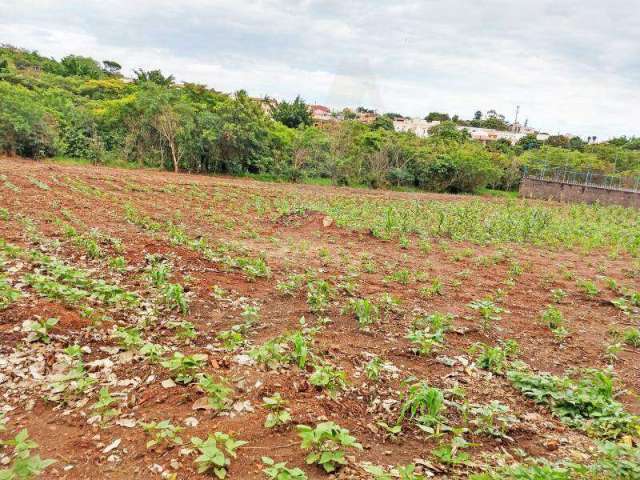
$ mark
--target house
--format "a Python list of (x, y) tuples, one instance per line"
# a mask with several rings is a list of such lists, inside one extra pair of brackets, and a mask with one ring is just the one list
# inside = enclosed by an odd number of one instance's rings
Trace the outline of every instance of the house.
[(336, 121), (332, 114), (330, 108), (320, 105), (310, 105), (309, 108), (311, 112), (312, 117), (315, 122), (332, 121)]

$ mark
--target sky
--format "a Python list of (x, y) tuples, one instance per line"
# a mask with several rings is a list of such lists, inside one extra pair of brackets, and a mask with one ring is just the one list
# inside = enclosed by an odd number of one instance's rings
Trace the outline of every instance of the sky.
[(308, 102), (337, 108), (361, 106), (420, 118), (435, 110), (470, 118), (476, 110), (495, 110), (514, 121), (516, 106), (520, 104), (520, 120), (547, 133), (572, 133), (585, 137), (595, 135), (601, 140), (618, 135), (640, 135), (640, 0), (541, 0), (531, 1), (495, 0), (298, 0), (0, 0), (0, 42), (33, 50), (58, 59), (71, 53), (118, 61), (128, 76), (135, 68), (160, 69), (180, 81), (198, 82), (227, 93), (245, 88), (251, 95), (290, 99), (299, 94)]

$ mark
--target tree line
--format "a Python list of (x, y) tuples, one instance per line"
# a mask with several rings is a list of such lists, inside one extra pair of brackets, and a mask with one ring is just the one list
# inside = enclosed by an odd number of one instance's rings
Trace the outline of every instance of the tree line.
[[(442, 120), (427, 139), (393, 131), (393, 120), (398, 114), (384, 114), (368, 126), (347, 115), (345, 120), (314, 126), (308, 107), (300, 97), (274, 106), (272, 102), (252, 99), (242, 90), (229, 95), (195, 83), (176, 84), (174, 77), (158, 71), (135, 70), (133, 80), (123, 77), (119, 62), (72, 55), (57, 60), (11, 46), (1, 46), (0, 51), (0, 153), (37, 159), (58, 156), (87, 159), (97, 164), (123, 163), (200, 173), (261, 174), (293, 181), (321, 177), (340, 185), (367, 185), (373, 187), (413, 187), (432, 191), (471, 192), (484, 187), (512, 190), (518, 186), (524, 166), (564, 166), (576, 170), (633, 175), (640, 175), (640, 139), (621, 137), (601, 144), (589, 144), (579, 139), (554, 136), (544, 143), (529, 135), (513, 146), (504, 140), (483, 145), (455, 127), (465, 121), (432, 112), (427, 118)], [(492, 111), (484, 118), (477, 113), (467, 124), (503, 128), (504, 118)]]

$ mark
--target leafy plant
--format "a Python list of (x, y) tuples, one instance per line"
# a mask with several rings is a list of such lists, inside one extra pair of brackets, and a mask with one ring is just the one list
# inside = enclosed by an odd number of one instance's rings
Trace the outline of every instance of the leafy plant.
[(281, 462), (277, 463), (270, 457), (263, 456), (261, 459), (264, 464), (267, 467), (263, 469), (263, 473), (269, 478), (275, 480), (307, 480), (307, 474), (299, 468), (288, 468), (286, 462)]
[(307, 302), (312, 312), (322, 312), (327, 309), (332, 295), (332, 289), (329, 283), (324, 280), (315, 280), (317, 281), (312, 281), (307, 284)]
[(416, 422), (421, 429), (426, 432), (432, 434), (438, 433), (443, 420), (442, 413), (445, 408), (443, 392), (438, 388), (429, 386), (426, 382), (421, 382), (410, 385), (404, 395), (404, 400), (401, 407), (398, 419), (398, 424), (407, 418)]
[(305, 450), (311, 450), (306, 459), (307, 464), (318, 464), (328, 473), (334, 472), (347, 462), (344, 449), (351, 448), (362, 449), (362, 447), (357, 441), (355, 437), (351, 436), (349, 430), (343, 428), (333, 422), (324, 422), (319, 424), (315, 428), (305, 425), (297, 425), (298, 433), (301, 439), (301, 448)]
[(542, 322), (551, 329), (555, 336), (562, 338), (566, 337), (568, 335), (568, 331), (565, 327), (565, 320), (563, 314), (557, 307), (549, 306), (542, 312), (541, 316)]
[(217, 478), (222, 479), (226, 478), (228, 466), (230, 465), (230, 459), (227, 455), (232, 458), (236, 458), (236, 450), (249, 442), (240, 440), (236, 440), (229, 435), (220, 432), (216, 432), (205, 440), (195, 437), (191, 437), (191, 442), (198, 450), (200, 454), (195, 461), (198, 473), (205, 473), (211, 471)]
[(177, 445), (183, 445), (183, 440), (178, 434), (185, 429), (179, 426), (175, 426), (168, 420), (162, 420), (164, 421), (146, 423), (142, 422), (140, 423), (145, 433), (152, 435), (153, 438), (147, 441), (146, 448), (149, 449), (159, 445), (164, 445), (167, 447), (171, 447)]
[(483, 300), (476, 300), (469, 304), (469, 307), (479, 312), (481, 319), (481, 326), (484, 331), (487, 332), (491, 329), (493, 324), (501, 319), (501, 313), (505, 312), (505, 310), (497, 305), (490, 299), (485, 299)]
[(630, 327), (623, 332), (622, 336), (622, 340), (628, 345), (633, 347), (640, 348), (640, 329), (632, 327)]
[(587, 369), (582, 372), (582, 376), (575, 379), (567, 376), (559, 377), (548, 374), (537, 374), (521, 370), (512, 370), (507, 372), (507, 376), (514, 386), (527, 396), (539, 403), (548, 405), (554, 414), (569, 426), (585, 431), (597, 437), (607, 439), (615, 439), (625, 434), (636, 434), (640, 418), (626, 412), (623, 405), (615, 400), (613, 380), (609, 372), (593, 369)]
[(476, 428), (474, 434), (488, 434), (492, 436), (512, 440), (507, 434), (508, 432), (518, 421), (516, 417), (510, 414), (509, 407), (496, 400), (492, 400), (489, 404), (473, 406), (470, 411), (474, 418), (470, 421)]
[(0, 276), (0, 311), (5, 309), (12, 303), (18, 300), (21, 296), (20, 291), (14, 288), (10, 285), (6, 279)]
[(519, 347), (516, 341), (512, 340), (508, 340), (505, 342), (501, 342), (497, 345), (493, 347), (482, 343), (476, 343), (470, 348), (470, 352), (476, 355), (475, 361), (477, 366), (497, 374), (503, 374), (508, 365), (507, 361), (517, 356)]
[(136, 327), (116, 327), (112, 335), (118, 342), (122, 347), (128, 350), (137, 349), (141, 347), (144, 343), (141, 333), (140, 329)]
[(189, 308), (188, 301), (183, 288), (182, 285), (175, 283), (168, 283), (164, 286), (164, 290), (163, 292), (165, 303), (172, 308), (177, 309), (183, 314), (188, 314)]
[(59, 321), (57, 318), (49, 318), (45, 320), (33, 321), (30, 323), (29, 330), (35, 333), (37, 339), (42, 342), (48, 344), (50, 340), (49, 334), (51, 331)]
[(184, 384), (188, 384), (192, 382), (196, 371), (202, 367), (208, 356), (201, 354), (185, 355), (179, 352), (175, 352), (171, 358), (161, 362), (162, 366), (170, 370), (176, 382)]
[(188, 321), (181, 321), (179, 322), (169, 322), (168, 325), (169, 327), (177, 330), (176, 334), (176, 338), (188, 342), (196, 338), (197, 336), (197, 332), (193, 323)]
[(113, 404), (118, 403), (111, 395), (107, 387), (102, 387), (99, 392), (98, 401), (92, 405), (91, 409), (96, 411), (100, 416), (101, 420), (103, 423), (107, 421), (111, 418), (120, 414), (120, 410), (113, 408)]
[(376, 322), (379, 318), (379, 308), (368, 299), (350, 299), (349, 303), (345, 309), (354, 314), (358, 322), (359, 329), (368, 329), (368, 327)]
[(165, 347), (159, 344), (145, 343), (139, 350), (140, 354), (144, 356), (149, 362), (154, 363), (158, 363), (165, 351)]
[(309, 379), (309, 383), (317, 387), (325, 388), (331, 397), (335, 397), (337, 391), (346, 387), (346, 373), (343, 371), (329, 364), (317, 365)]
[(269, 410), (269, 412), (265, 420), (264, 426), (267, 428), (272, 428), (282, 426), (288, 424), (291, 420), (291, 412), (286, 408), (287, 402), (281, 397), (280, 393), (276, 393), (270, 397), (263, 397), (263, 407)]
[(198, 377), (198, 387), (207, 395), (209, 406), (218, 411), (228, 408), (231, 402), (231, 395), (233, 391), (228, 385), (226, 381), (223, 380), (216, 382), (213, 377), (207, 374), (200, 374)]
[(0, 442), (3, 446), (9, 446), (14, 448), (14, 455), (8, 468), (0, 469), (0, 479), (5, 480), (27, 480), (38, 477), (45, 470), (56, 461), (49, 459), (43, 459), (38, 455), (32, 455), (31, 451), (38, 448), (38, 444), (30, 438), (27, 429), (23, 429), (13, 439)]

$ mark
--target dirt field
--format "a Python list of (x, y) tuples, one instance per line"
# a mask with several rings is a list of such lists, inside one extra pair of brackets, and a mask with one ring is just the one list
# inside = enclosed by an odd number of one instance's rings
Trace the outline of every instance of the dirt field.
[[(56, 460), (40, 478), (86, 479), (209, 478), (211, 473), (197, 474), (198, 451), (190, 439), (220, 432), (245, 441), (228, 467), (229, 479), (265, 479), (263, 455), (304, 470), (308, 478), (376, 478), (364, 470), (369, 463), (383, 467), (416, 464), (416, 471), (432, 478), (460, 478), (532, 457), (589, 461), (594, 448), (594, 434), (566, 423), (549, 405), (528, 398), (501, 369), (480, 368), (476, 344), (501, 345), (499, 341), (515, 340), (519, 345), (517, 359), (536, 371), (560, 376), (575, 368), (614, 368), (617, 399), (629, 414), (640, 414), (640, 349), (615, 334), (638, 326), (638, 305), (611, 303), (640, 290), (638, 262), (627, 253), (602, 248), (593, 251), (504, 242), (483, 245), (409, 233), (399, 241), (380, 238), (365, 228), (343, 226), (327, 213), (303, 207), (323, 198), (343, 198), (355, 203), (409, 201), (469, 202), (469, 197), (400, 193), (269, 183), (158, 172), (75, 167), (0, 158), (0, 205), (4, 210), (0, 236), (6, 241), (1, 272), (10, 288), (20, 293), (0, 310), (0, 406), (6, 413), (5, 440), (26, 427), (41, 457)], [(306, 465), (296, 425), (317, 425), (330, 420), (349, 431), (363, 448), (345, 448), (346, 465), (329, 475), (318, 465)], [(432, 419), (399, 419), (409, 386), (424, 382), (444, 393), (444, 405)], [(277, 393), (288, 402), (291, 422), (267, 429), (263, 398)], [(167, 421), (180, 428), (181, 445), (168, 442), (146, 448), (153, 435), (138, 422)], [(176, 352), (206, 355), (188, 383), (165, 363)], [(231, 389), (215, 408), (197, 375), (205, 374)], [(481, 423), (479, 409), (497, 399), (509, 411)], [(34, 251), (85, 273), (80, 281), (56, 270)], [(322, 365), (344, 373), (344, 385), (322, 385)], [(436, 312), (452, 315), (447, 328), (419, 325), (421, 320)], [(433, 452), (451, 445), (456, 436), (469, 442), (448, 452), (466, 455), (449, 462)], [(551, 327), (541, 318), (550, 305), (561, 313), (563, 325)], [(58, 318), (49, 332), (39, 332), (28, 322)], [(113, 401), (105, 408), (96, 405), (101, 387), (106, 387)], [(486, 321), (481, 323), (482, 307), (470, 308), (471, 303), (490, 298)], [(159, 360), (142, 348), (144, 344), (160, 345)], [(407, 334), (422, 331), (430, 341), (420, 344)], [(79, 361), (84, 368), (81, 379), (68, 376)], [(401, 433), (390, 433), (382, 423), (402, 426)], [(83, 348), (80, 354), (62, 352), (73, 344)], [(277, 337), (273, 350), (255, 351)], [(300, 350), (292, 339), (296, 332), (305, 345)], [(8, 448), (2, 464), (12, 461)], [(12, 253), (6, 244), (21, 248)]]

